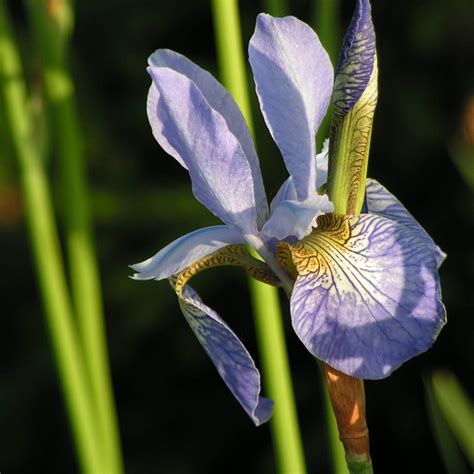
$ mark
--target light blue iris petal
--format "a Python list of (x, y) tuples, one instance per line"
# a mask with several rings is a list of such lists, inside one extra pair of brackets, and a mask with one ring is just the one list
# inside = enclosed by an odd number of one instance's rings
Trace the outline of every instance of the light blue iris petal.
[(180, 73), (167, 68), (148, 67), (148, 70), (159, 93), (156, 111), (156, 117), (161, 125), (161, 134), (180, 157), (189, 171), (195, 197), (226, 224), (232, 225), (239, 229), (246, 235), (254, 235), (258, 234), (257, 227), (253, 179), (250, 166), (239, 142), (230, 131), (223, 117), (211, 107), (197, 86), (188, 78)]
[(336, 240), (329, 238), (319, 239), (314, 249), (318, 258), (312, 262), (315, 271), (298, 277), (291, 299), (291, 308), (293, 327), (304, 344), (313, 355), (346, 374), (361, 378), (378, 379), (386, 377), (404, 362), (429, 348), (435, 340), (445, 321), (445, 310), (441, 302), (440, 286), (436, 263), (433, 254), (416, 232), (385, 218), (368, 214), (351, 218), (351, 236), (343, 248)]
[[(211, 107), (215, 110), (224, 118), (230, 131), (238, 140), (250, 165), (253, 179), (259, 222), (260, 227), (268, 217), (268, 206), (257, 155), (253, 141), (242, 114), (232, 97), (220, 83), (209, 73), (182, 55), (170, 50), (161, 49), (154, 52), (148, 59), (149, 65), (155, 67), (166, 67), (182, 74), (192, 81), (198, 88)], [(162, 134), (161, 122), (156, 118), (156, 110), (159, 94), (156, 88), (152, 85), (148, 99), (147, 112), (154, 136), (160, 143), (164, 141), (165, 147), (170, 145)], [(180, 163), (184, 165), (181, 159), (175, 156)]]
[(249, 57), (253, 72), (261, 109), (268, 127), (283, 156), (287, 168), (295, 184), (299, 202), (307, 199), (314, 191), (316, 169), (314, 164), (315, 144), (315, 134), (327, 110), (333, 88), (333, 69), (329, 58), (313, 30), (306, 24), (293, 17), (275, 18), (265, 14), (260, 14), (257, 19), (256, 29), (249, 45)]
[(302, 202), (291, 200), (285, 200), (280, 202), (272, 212), (271, 216), (262, 229), (262, 233), (267, 240), (274, 238), (278, 240), (283, 240), (289, 237), (294, 237), (298, 240), (302, 239), (311, 232), (312, 228), (316, 226), (316, 219), (319, 215), (331, 212), (335, 209), (327, 195), (320, 196), (316, 194)]
[(229, 244), (245, 243), (245, 240), (239, 232), (226, 226), (213, 226), (197, 230), (183, 236), (174, 241), (162, 249), (152, 257), (140, 263), (131, 266), (131, 268), (137, 272), (132, 278), (139, 280), (146, 280), (153, 279), (160, 280), (169, 277), (178, 273), (198, 260), (212, 253)]
[(212, 361), (224, 381), (235, 397), (256, 425), (264, 424), (272, 415), (273, 401), (259, 396), (260, 392), (260, 375), (252, 358), (242, 343), (235, 334), (220, 317), (217, 313), (205, 305), (195, 291), (191, 287), (186, 286), (180, 299), (180, 305), (183, 313), (188, 323)]
[[(323, 146), (322, 152), (316, 155), (316, 181), (314, 189), (314, 192), (327, 182), (328, 166), (328, 148), (329, 140), (326, 139)], [(273, 199), (271, 203), (271, 212), (272, 214), (280, 203), (285, 200), (294, 201), (298, 200), (294, 183), (291, 175), (282, 185)]]
[(366, 186), (366, 197), (367, 209), (369, 213), (378, 215), (385, 217), (405, 226), (418, 235), (431, 250), (434, 254), (437, 262), (438, 268), (446, 258), (446, 254), (437, 246), (429, 235), (413, 217), (398, 199), (383, 186), (374, 179), (368, 179)]

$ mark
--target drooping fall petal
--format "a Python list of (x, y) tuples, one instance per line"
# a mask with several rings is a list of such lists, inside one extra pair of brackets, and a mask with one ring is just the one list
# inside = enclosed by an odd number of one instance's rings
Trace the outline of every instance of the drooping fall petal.
[(429, 348), (433, 343), (445, 322), (445, 309), (441, 302), (441, 294), (436, 262), (433, 254), (416, 232), (385, 218), (373, 215), (347, 216), (328, 215), (320, 217), (317, 229), (307, 238), (295, 245), (284, 245), (279, 252), (290, 252), (298, 274), (291, 300), (292, 325), (304, 344), (314, 356), (345, 374), (368, 379), (385, 378), (404, 362)]
[(188, 323), (201, 344), (211, 359), (220, 375), (232, 393), (256, 425), (264, 423), (271, 417), (273, 406), (272, 401), (260, 396), (260, 375), (252, 358), (242, 343), (236, 335), (215, 311), (204, 304), (196, 292), (190, 286), (184, 286), (182, 293), (178, 295), (181, 309)]

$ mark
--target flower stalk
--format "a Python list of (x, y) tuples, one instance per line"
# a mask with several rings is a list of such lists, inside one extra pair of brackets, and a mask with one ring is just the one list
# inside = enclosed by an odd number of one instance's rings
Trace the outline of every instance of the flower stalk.
[[(263, 369), (268, 389), (268, 393), (275, 402), (275, 410), (270, 422), (278, 468), (281, 473), (292, 472), (296, 474), (304, 474), (306, 471), (302, 441), (299, 426), (286, 345), (278, 296), (278, 290), (250, 278), (249, 281), (251, 298), (257, 332), (258, 344), (262, 360)], [(217, 52), (223, 83), (234, 97), (242, 112), (251, 131), (253, 127), (245, 68), (243, 58), (238, 5), (236, 0), (213, 0), (212, 5), (216, 37)]]
[[(362, 208), (365, 196), (367, 170), (373, 121), (378, 95), (378, 79), (377, 58), (375, 46), (375, 35), (371, 18), (371, 9), (369, 1), (363, 0), (357, 2), (355, 13), (346, 35), (338, 63), (332, 102), (334, 108), (331, 122), (329, 167), (328, 174), (328, 192), (336, 214), (358, 215)], [(339, 437), (344, 447), (346, 461), (350, 473), (369, 474), (373, 472), (369, 443), (369, 434), (366, 422), (366, 404), (363, 380), (345, 374), (322, 362), (323, 373), (339, 431)]]

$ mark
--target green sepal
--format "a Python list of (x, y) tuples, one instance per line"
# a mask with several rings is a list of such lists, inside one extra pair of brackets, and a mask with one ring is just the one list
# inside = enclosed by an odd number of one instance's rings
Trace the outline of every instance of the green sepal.
[(359, 214), (363, 204), (365, 193), (365, 184), (373, 121), (378, 95), (378, 77), (377, 59), (375, 55), (372, 73), (366, 88), (351, 110), (344, 116), (335, 113), (332, 118), (329, 151), (329, 163), (328, 186), (329, 197), (335, 207), (334, 212), (338, 214), (350, 214), (355, 215)]
[(373, 467), (371, 462), (369, 461), (357, 461), (353, 462), (348, 462), (347, 466), (350, 474), (373, 474)]

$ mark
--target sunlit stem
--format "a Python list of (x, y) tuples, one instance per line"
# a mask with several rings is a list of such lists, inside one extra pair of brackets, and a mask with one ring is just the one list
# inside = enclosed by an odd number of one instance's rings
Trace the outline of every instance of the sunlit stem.
[(95, 416), (85, 369), (81, 356), (81, 349), (75, 333), (72, 313), (61, 256), (48, 183), (36, 145), (33, 141), (31, 118), (28, 113), (28, 104), (19, 55), (12, 38), (11, 28), (4, 0), (0, 0), (0, 64), (1, 92), (4, 98), (5, 110), (18, 162), (35, 266), (53, 349), (79, 460), (83, 472), (92, 473), (104, 472), (104, 467), (101, 463), (101, 450), (95, 426)]
[[(273, 288), (250, 279), (251, 298), (256, 322), (258, 342), (263, 366), (264, 383), (268, 390), (268, 394), (275, 402), (274, 416), (270, 420), (275, 451), (279, 472), (299, 474), (306, 472), (301, 438), (297, 416), (287, 352), (277, 291)], [(245, 65), (243, 59), (239, 17), (237, 0), (212, 0), (212, 6), (219, 64), (223, 83), (229, 89), (242, 111), (250, 128), (252, 124)]]
[(346, 460), (348, 469), (351, 474), (369, 474), (373, 473), (372, 465), (370, 457), (368, 428), (366, 422), (364, 381), (344, 374), (323, 363), (322, 365), (331, 403), (335, 414), (338, 427), (340, 440), (344, 446)]
[[(74, 88), (72, 79), (66, 67), (64, 53), (66, 46), (67, 31), (70, 27), (64, 19), (72, 16), (71, 10), (59, 7), (63, 2), (50, 2), (34, 0), (27, 0), (26, 3), (41, 55), (47, 98), (49, 102), (57, 142), (62, 174), (63, 195), (65, 206), (65, 230), (71, 278), (73, 300), (78, 319), (82, 347), (94, 402), (96, 424), (100, 431), (100, 446), (108, 474), (122, 473), (123, 469), (117, 419), (115, 411), (107, 350), (99, 275), (92, 235), (83, 141), (74, 99)], [(69, 13), (60, 15), (64, 10)]]

